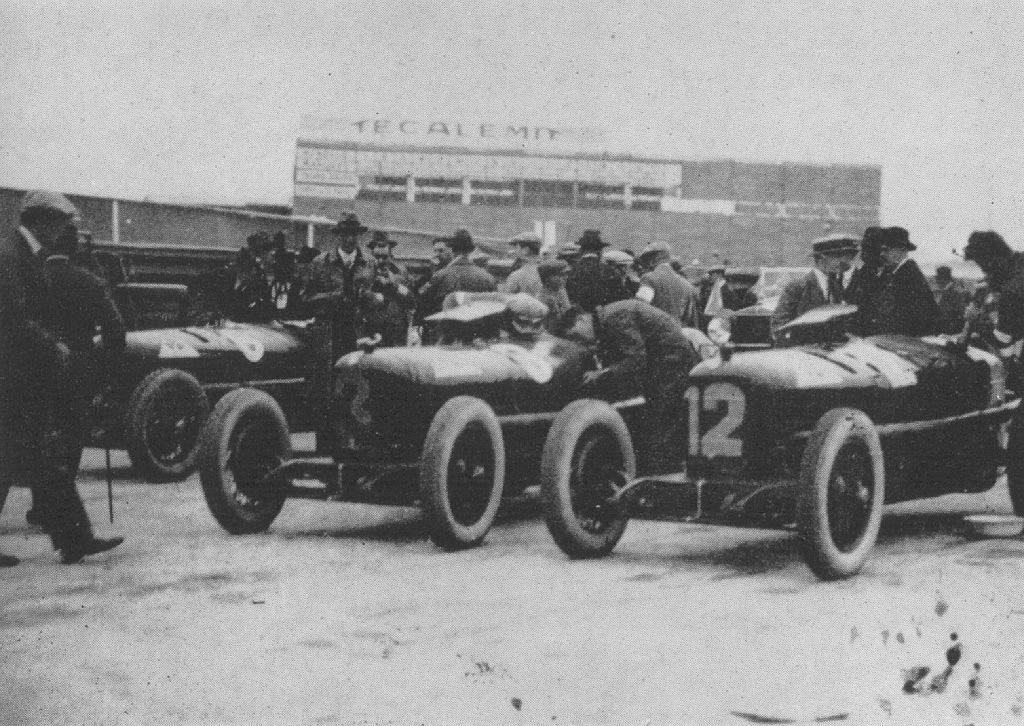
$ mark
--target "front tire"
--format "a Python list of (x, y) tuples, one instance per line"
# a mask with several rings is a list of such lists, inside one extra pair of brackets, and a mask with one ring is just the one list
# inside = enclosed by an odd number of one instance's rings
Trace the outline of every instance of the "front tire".
[(421, 461), (419, 483), (421, 503), (431, 540), (440, 547), (451, 550), (463, 549), (480, 545), (493, 523), (501, 501), (505, 476), (505, 452), (503, 435), (497, 417), (489, 405), (480, 399), (468, 396), (459, 396), (446, 402), (433, 418), (425, 442)]
[(583, 399), (569, 404), (557, 416), (548, 434), (543, 451), (541, 467), (541, 488), (543, 509), (547, 526), (556, 544), (572, 558), (589, 558), (605, 556), (612, 551), (624, 532), (628, 522), (620, 505), (608, 503), (617, 487), (635, 476), (636, 462), (631, 436), (622, 416), (610, 405), (602, 401)]
[(134, 467), (140, 476), (151, 481), (176, 481), (186, 478), (195, 466), (197, 446), (201, 430), (210, 411), (210, 403), (198, 380), (190, 374), (178, 369), (164, 368), (152, 372), (142, 380), (132, 393), (127, 406), (125, 427), (127, 452)]
[(885, 483), (884, 460), (880, 439), (871, 419), (861, 411), (849, 408), (837, 408), (826, 413), (817, 423), (804, 452), (801, 466), (797, 507), (797, 520), (804, 558), (811, 570), (824, 581), (850, 577), (861, 569), (876, 541), (881, 524)]
[(198, 456), (201, 485), (210, 511), (221, 526), (231, 534), (247, 534), (265, 531), (280, 512), (288, 495), (289, 481), (282, 479), (265, 480), (266, 475), (286, 461), (290, 453), (290, 437), (284, 414), (275, 400), (264, 392), (244, 388), (231, 391), (219, 401), (203, 430)]
[(1008, 489), (1014, 512), (1019, 516), (1024, 516), (1024, 409), (1018, 406), (1009, 428), (1006, 456), (1006, 472)]

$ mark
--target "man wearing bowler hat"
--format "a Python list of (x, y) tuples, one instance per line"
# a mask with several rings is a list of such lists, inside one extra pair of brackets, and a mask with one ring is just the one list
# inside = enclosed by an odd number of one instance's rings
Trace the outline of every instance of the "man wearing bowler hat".
[(624, 283), (619, 277), (600, 257), (601, 251), (608, 244), (602, 240), (599, 230), (585, 230), (578, 243), (582, 255), (573, 267), (566, 282), (566, 288), (569, 296), (578, 306), (587, 311), (592, 311), (597, 307), (615, 301), (631, 297)]
[(884, 267), (878, 301), (876, 327), (870, 332), (920, 336), (938, 333), (940, 328), (939, 311), (927, 280), (914, 260), (908, 254), (917, 248), (909, 239), (908, 231), (901, 227), (883, 228), (880, 238), (880, 246)]
[(336, 247), (321, 254), (310, 265), (308, 279), (302, 292), (302, 301), (316, 317), (318, 323), (331, 325), (332, 355), (334, 359), (355, 349), (360, 332), (361, 309), (372, 297), (373, 269), (359, 246), (359, 238), (367, 229), (354, 213), (344, 213), (332, 230)]
[[(0, 503), (13, 484), (32, 488), (35, 515), (65, 564), (77, 563), (85, 557), (114, 548), (123, 541), (120, 537), (105, 539), (95, 537), (85, 508), (75, 486), (81, 439), (77, 434), (77, 413), (63, 394), (79, 368), (75, 350), (61, 336), (67, 332), (91, 345), (93, 330), (79, 331), (66, 306), (62, 309), (48, 285), (44, 259), (58, 251), (63, 241), (77, 238), (78, 209), (64, 196), (53, 191), (29, 191), (22, 200), (18, 228), (14, 235), (0, 242)], [(0, 555), (0, 567), (16, 564), (18, 559)]]
[(812, 309), (828, 304), (838, 304), (844, 301), (843, 275), (850, 269), (858, 251), (858, 238), (849, 234), (832, 234), (812, 241), (814, 269), (802, 278), (792, 281), (784, 288), (773, 316), (773, 329), (777, 329)]

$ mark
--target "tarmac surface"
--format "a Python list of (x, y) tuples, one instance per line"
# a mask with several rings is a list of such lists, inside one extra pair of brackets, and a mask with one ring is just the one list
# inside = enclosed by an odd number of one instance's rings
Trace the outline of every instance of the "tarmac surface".
[(788, 723), (999, 724), (1024, 722), (1024, 539), (971, 540), (961, 536), (960, 513), (1010, 511), (1004, 483), (985, 495), (955, 496), (889, 508), (879, 544), (861, 575), (840, 583), (819, 583), (803, 563), (792, 533), (634, 521), (610, 558), (572, 562), (554, 545), (543, 523), (537, 502), (526, 497), (508, 506), (482, 548), (446, 554), (428, 541), (417, 510), (291, 500), (267, 534), (237, 537), (221, 531), (206, 508), (196, 476), (175, 484), (146, 484), (132, 478), (123, 452), (114, 452), (115, 524), (108, 523), (103, 451), (87, 450), (78, 484), (100, 535), (123, 534), (125, 545), (75, 566), (60, 566), (45, 537), (24, 525), (29, 493), (13, 489), (0, 516), (0, 550), (23, 558), (20, 566), (0, 571), (0, 720), (3, 724), (295, 724), (699, 724)]

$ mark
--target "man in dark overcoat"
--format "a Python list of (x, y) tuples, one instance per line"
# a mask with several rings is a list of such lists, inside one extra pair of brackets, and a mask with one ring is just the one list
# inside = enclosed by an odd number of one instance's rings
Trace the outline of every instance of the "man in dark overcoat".
[(869, 332), (920, 336), (938, 333), (940, 328), (938, 307), (926, 278), (914, 260), (908, 254), (917, 248), (909, 239), (908, 231), (901, 227), (889, 227), (882, 230), (880, 242), (881, 254), (885, 264), (878, 301), (876, 329)]
[(877, 309), (883, 281), (884, 263), (881, 254), (882, 227), (872, 226), (865, 229), (860, 248), (860, 266), (853, 271), (849, 284), (844, 292), (844, 302), (857, 306), (858, 310), (855, 320), (855, 330), (858, 334), (865, 335), (877, 329)]
[(599, 230), (586, 230), (578, 243), (581, 255), (573, 265), (566, 282), (566, 288), (570, 298), (584, 310), (591, 311), (597, 306), (632, 297), (625, 283), (600, 257), (601, 251), (608, 244), (602, 240)]
[(497, 287), (497, 282), (491, 274), (476, 264), (470, 256), (476, 248), (468, 230), (460, 229), (450, 238), (445, 238), (445, 242), (451, 250), (452, 260), (445, 268), (436, 272), (429, 282), (422, 287), (420, 293), (420, 304), (423, 316), (430, 315), (440, 311), (444, 299), (452, 292), (494, 292)]
[(318, 325), (331, 327), (331, 356), (335, 359), (356, 349), (360, 331), (362, 309), (372, 298), (373, 269), (359, 245), (359, 237), (369, 229), (362, 224), (354, 213), (344, 213), (331, 231), (337, 241), (335, 248), (322, 253), (310, 265), (301, 294), (302, 303), (316, 318)]
[[(94, 536), (86, 511), (74, 485), (81, 448), (80, 420), (62, 395), (74, 381), (76, 352), (67, 341), (92, 340), (81, 327), (85, 318), (72, 320), (49, 289), (44, 260), (61, 239), (77, 238), (75, 222), (79, 215), (73, 204), (61, 194), (46, 190), (28, 192), (22, 201), (17, 232), (0, 244), (0, 443), (0, 491), (5, 496), (10, 485), (30, 486), (37, 518), (64, 562), (69, 564), (120, 545), (122, 538), (101, 539)], [(5, 558), (3, 564), (13, 564), (10, 558)]]

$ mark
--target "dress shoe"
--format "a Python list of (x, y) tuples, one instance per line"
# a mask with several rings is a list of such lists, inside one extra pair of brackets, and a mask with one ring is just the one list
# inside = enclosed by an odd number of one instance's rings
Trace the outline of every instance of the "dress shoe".
[(61, 549), (60, 554), (60, 559), (63, 564), (74, 564), (79, 562), (86, 556), (97, 554), (115, 548), (124, 541), (123, 537), (115, 537), (107, 539), (91, 537)]
[(16, 557), (0, 553), (0, 568), (7, 567), (12, 567), (17, 565), (21, 561)]

